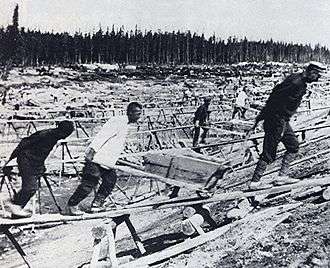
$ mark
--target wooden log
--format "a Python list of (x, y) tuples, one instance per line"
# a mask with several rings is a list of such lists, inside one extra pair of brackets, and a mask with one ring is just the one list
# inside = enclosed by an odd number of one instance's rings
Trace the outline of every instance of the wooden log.
[(229, 219), (240, 219), (245, 217), (253, 208), (247, 198), (241, 198), (243, 199), (239, 200), (236, 207), (231, 209), (226, 213), (226, 217)]
[(250, 203), (247, 198), (243, 198), (242, 201), (241, 199), (237, 206), (238, 208), (243, 209), (251, 207)]
[(268, 194), (263, 194), (265, 195), (259, 195), (255, 196), (254, 200), (259, 203), (261, 203), (267, 198)]
[(246, 210), (241, 209), (237, 208), (232, 208), (234, 209), (229, 210), (226, 215), (227, 218), (230, 219), (240, 219), (245, 217), (248, 213), (248, 211)]
[(269, 198), (265, 198), (259, 201), (258, 202), (262, 205), (264, 205), (272, 203), (278, 202), (290, 196), (291, 196), (291, 191), (287, 192), (274, 196), (276, 197)]
[(195, 214), (190, 217), (186, 219), (181, 222), (181, 230), (184, 234), (189, 236), (193, 235), (196, 231), (200, 234), (204, 234), (205, 233), (201, 227), (202, 223), (203, 225), (204, 220), (203, 216), (199, 214)]
[(310, 188), (306, 190), (305, 188), (303, 191), (301, 191), (293, 192), (291, 196), (292, 196), (293, 199), (300, 199), (309, 197), (316, 194), (320, 194), (322, 191), (323, 190), (321, 186), (315, 186), (317, 187)]
[(330, 186), (329, 186), (323, 191), (322, 196), (324, 200), (329, 201), (330, 199)]
[(196, 209), (190, 206), (188, 206), (184, 208), (183, 212), (183, 216), (186, 218), (188, 218), (192, 216), (196, 213)]

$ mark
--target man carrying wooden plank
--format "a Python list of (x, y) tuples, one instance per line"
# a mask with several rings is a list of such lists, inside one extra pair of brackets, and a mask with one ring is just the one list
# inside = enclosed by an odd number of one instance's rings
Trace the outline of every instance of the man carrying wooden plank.
[(69, 200), (65, 210), (65, 214), (70, 215), (82, 215), (83, 213), (78, 207), (79, 203), (86, 198), (97, 185), (101, 178), (102, 182), (91, 205), (91, 212), (100, 212), (105, 210), (104, 204), (106, 199), (112, 191), (117, 181), (117, 175), (114, 167), (127, 142), (127, 136), (137, 128), (137, 122), (140, 118), (142, 111), (142, 104), (135, 102), (131, 102), (127, 107), (127, 116), (120, 116), (111, 118), (100, 130), (87, 149), (85, 155), (85, 164), (83, 170), (82, 180)]
[(31, 214), (23, 209), (30, 199), (36, 192), (38, 189), (38, 182), (41, 177), (46, 172), (45, 161), (47, 157), (59, 140), (67, 138), (74, 130), (73, 122), (65, 120), (58, 123), (56, 128), (42, 130), (36, 132), (30, 136), (22, 139), (9, 158), (8, 162), (17, 157), (18, 170), (22, 178), (22, 189), (15, 195), (11, 205), (9, 206), (12, 214), (12, 218), (26, 218), (31, 216)]
[(264, 120), (264, 133), (263, 150), (254, 172), (252, 179), (249, 185), (250, 189), (270, 188), (272, 186), (263, 184), (260, 180), (266, 169), (267, 165), (275, 161), (277, 148), (280, 141), (283, 143), (286, 149), (282, 162), (278, 178), (274, 183), (278, 185), (297, 182), (299, 180), (288, 177), (289, 166), (291, 161), (293, 160), (299, 149), (299, 143), (296, 136), (289, 123), (291, 116), (294, 114), (301, 103), (302, 99), (306, 92), (307, 83), (317, 82), (321, 75), (320, 73), (326, 69), (324, 65), (318, 62), (311, 62), (302, 73), (295, 73), (290, 75), (281, 83), (275, 86), (264, 107), (256, 118), (255, 123), (251, 130), (254, 130), (259, 122)]
[(204, 103), (200, 106), (199, 106), (194, 115), (194, 119), (193, 121), (194, 125), (193, 146), (194, 147), (198, 146), (199, 142), (200, 132), (201, 127), (203, 131), (203, 132), (201, 136), (201, 143), (205, 143), (206, 136), (208, 131), (207, 124), (209, 120), (209, 113), (210, 115), (209, 106), (211, 101), (211, 97), (210, 96), (206, 96), (205, 98), (204, 96)]

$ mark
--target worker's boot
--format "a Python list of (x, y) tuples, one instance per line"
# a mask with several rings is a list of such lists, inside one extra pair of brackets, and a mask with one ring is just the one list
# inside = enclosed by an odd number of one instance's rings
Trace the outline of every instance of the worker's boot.
[(105, 205), (104, 207), (105, 201), (106, 200), (101, 199), (96, 197), (92, 202), (91, 205), (90, 212), (95, 213), (102, 212), (106, 210)]
[(70, 206), (68, 204), (65, 208), (64, 213), (62, 214), (66, 215), (75, 216), (80, 216), (84, 214), (84, 212), (80, 210), (78, 205), (74, 206)]
[(253, 176), (249, 185), (249, 189), (252, 190), (257, 190), (270, 188), (271, 186), (270, 184), (266, 184), (260, 181), (267, 167), (267, 163), (264, 161), (260, 159), (259, 160), (257, 163)]
[(294, 159), (296, 154), (294, 153), (292, 153), (286, 152), (283, 157), (280, 170), (278, 176), (278, 177), (274, 182), (275, 185), (279, 185), (290, 184), (295, 183), (301, 181), (298, 179), (296, 179), (289, 177), (288, 172), (289, 174), (289, 170), (290, 164), (293, 160)]
[(168, 195), (168, 196), (170, 199), (178, 197), (178, 194), (180, 190), (180, 187), (176, 186), (172, 186), (174, 187), (171, 187), (171, 190), (169, 194)]
[(10, 204), (9, 207), (10, 212), (11, 210), (11, 217), (12, 219), (27, 218), (31, 217), (32, 215), (31, 213), (25, 210), (19, 205), (14, 204)]
[(116, 204), (115, 204), (111, 201), (112, 202), (107, 201), (106, 203), (106, 198), (102, 196), (96, 196), (92, 202), (91, 205), (90, 212), (93, 213), (103, 212), (107, 210), (112, 210), (117, 208)]

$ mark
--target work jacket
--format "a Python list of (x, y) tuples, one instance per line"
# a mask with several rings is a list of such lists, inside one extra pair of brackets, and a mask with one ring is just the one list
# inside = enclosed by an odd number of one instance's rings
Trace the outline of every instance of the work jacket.
[(260, 120), (271, 118), (275, 115), (280, 117), (288, 121), (295, 112), (301, 103), (303, 97), (306, 92), (307, 85), (302, 76), (302, 74), (293, 74), (289, 76), (281, 83), (275, 86), (259, 116)]
[(99, 164), (105, 168), (112, 168), (116, 163), (120, 155), (123, 151), (125, 146), (125, 142), (127, 137), (129, 125), (127, 116), (117, 116), (119, 117), (114, 117), (108, 120), (97, 134), (87, 149), (86, 152), (91, 148), (96, 152), (92, 160), (92, 162)]

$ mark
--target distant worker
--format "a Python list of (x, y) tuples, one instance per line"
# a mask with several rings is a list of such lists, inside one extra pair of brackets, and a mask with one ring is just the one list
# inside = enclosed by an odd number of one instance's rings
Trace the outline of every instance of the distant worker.
[(211, 101), (211, 98), (212, 97), (208, 96), (204, 98), (204, 103), (200, 106), (199, 106), (194, 115), (193, 124), (194, 122), (193, 148), (199, 145), (200, 130), (202, 127), (203, 132), (201, 136), (201, 140), (200, 143), (205, 143), (205, 140), (209, 129), (207, 125), (208, 125), (210, 112), (209, 110), (209, 106)]
[(290, 119), (300, 105), (303, 97), (306, 92), (307, 83), (317, 82), (320, 77), (320, 73), (326, 69), (323, 64), (316, 62), (310, 62), (309, 64), (302, 73), (295, 73), (290, 75), (281, 83), (275, 86), (264, 107), (256, 118), (255, 123), (251, 130), (254, 130), (259, 122), (264, 120), (264, 132), (263, 151), (257, 164), (251, 181), (249, 187), (252, 189), (269, 188), (271, 185), (262, 184), (260, 180), (264, 173), (268, 164), (272, 163), (276, 157), (276, 153), (279, 142), (284, 144), (286, 151), (283, 157), (278, 179), (274, 181), (275, 185), (280, 185), (290, 183), (294, 183), (300, 180), (288, 177), (289, 166), (291, 161), (293, 160), (299, 149), (299, 143), (297, 138), (289, 123)]
[[(91, 204), (90, 212), (94, 213), (103, 211), (107, 208), (104, 206), (106, 199), (110, 194), (114, 188), (117, 180), (116, 170), (113, 168), (124, 149), (127, 142), (127, 135), (137, 130), (137, 121), (139, 120), (142, 113), (142, 105), (137, 102), (131, 102), (127, 107), (127, 116), (122, 116), (114, 117), (107, 121), (88, 147), (85, 154), (85, 164), (83, 169), (82, 180), (68, 202), (65, 213), (69, 215), (81, 215), (84, 213), (78, 208), (79, 203), (87, 197), (97, 186), (100, 179), (102, 182), (97, 191), (94, 199)], [(114, 203), (112, 207), (116, 207)]]
[(249, 98), (247, 94), (247, 88), (245, 85), (242, 90), (239, 92), (235, 102), (234, 109), (232, 116), (232, 119), (234, 119), (236, 114), (239, 113), (241, 118), (244, 119), (246, 119), (245, 114), (247, 110), (247, 108), (246, 107), (248, 103), (247, 103)]
[[(26, 218), (32, 216), (29, 212), (23, 209), (38, 189), (38, 181), (44, 174), (46, 170), (44, 162), (52, 150), (59, 140), (64, 139), (71, 135), (74, 129), (73, 122), (64, 120), (58, 123), (56, 128), (41, 130), (36, 132), (30, 136), (22, 139), (9, 158), (8, 163), (13, 159), (17, 158), (18, 169), (21, 177), (22, 177), (22, 186), (19, 192), (15, 194), (11, 205), (9, 206), (12, 214), (12, 218)], [(11, 167), (7, 166), (6, 169), (10, 171)]]
[(0, 88), (2, 88), (2, 97), (1, 104), (4, 105), (5, 105), (7, 101), (7, 96), (8, 88), (9, 87), (0, 85)]
[(189, 81), (185, 80), (183, 86), (184, 87), (183, 90), (183, 95), (182, 100), (183, 102), (187, 101), (188, 103), (190, 102), (193, 95), (192, 88), (193, 90), (194, 86), (187, 82)]

